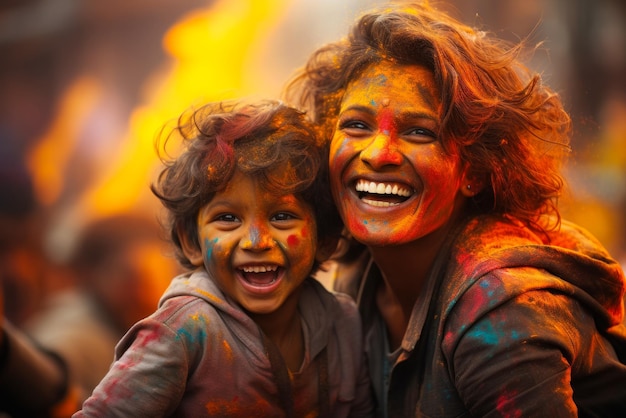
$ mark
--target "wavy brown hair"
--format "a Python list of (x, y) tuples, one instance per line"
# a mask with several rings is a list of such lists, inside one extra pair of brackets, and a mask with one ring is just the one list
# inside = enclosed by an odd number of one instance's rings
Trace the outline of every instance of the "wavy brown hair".
[[(292, 193), (312, 207), (316, 216), (318, 239), (340, 236), (342, 225), (329, 190), (327, 168), (328, 146), (320, 140), (317, 130), (304, 113), (278, 101), (264, 100), (259, 102), (228, 101), (207, 104), (196, 110), (189, 110), (181, 115), (175, 128), (162, 133), (157, 142), (163, 142), (160, 154), (164, 167), (151, 189), (168, 211), (168, 226), (171, 240), (176, 247), (178, 260), (186, 268), (194, 268), (182, 251), (181, 236), (185, 235), (188, 241), (200, 248), (197, 232), (197, 217), (200, 209), (212, 199), (215, 193), (224, 189), (237, 171), (255, 179), (260, 187), (278, 194)], [(168, 143), (173, 139), (180, 140), (183, 149), (176, 158), (168, 157), (166, 150)]]
[[(510, 44), (487, 33), (465, 25), (427, 3), (396, 3), (365, 13), (352, 26), (347, 37), (319, 48), (287, 84), (284, 93), (285, 99), (310, 111), (314, 120), (324, 126), (324, 137), (332, 138), (340, 105), (346, 86), (367, 68), (384, 60), (391, 60), (400, 64), (425, 66), (432, 71), (442, 99), (440, 139), (447, 152), (456, 152), (487, 185), (472, 201), (480, 213), (494, 213), (517, 218), (529, 226), (541, 229), (556, 227), (560, 221), (557, 200), (564, 186), (561, 165), (569, 150), (571, 122), (558, 95), (543, 83), (540, 75), (532, 73), (521, 61), (521, 55), (525, 50), (524, 42)], [(553, 214), (553, 224), (540, 224), (541, 214)]]

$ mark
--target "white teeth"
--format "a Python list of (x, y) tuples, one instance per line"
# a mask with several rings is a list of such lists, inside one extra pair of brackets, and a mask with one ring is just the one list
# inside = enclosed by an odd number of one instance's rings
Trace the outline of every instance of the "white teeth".
[(362, 201), (372, 206), (383, 207), (389, 207), (399, 205), (399, 203), (395, 203), (382, 201), (377, 201), (363, 198)]
[(251, 266), (247, 267), (243, 267), (242, 270), (247, 273), (261, 273), (268, 272), (268, 271), (272, 272), (277, 270), (277, 266)]
[(363, 180), (359, 180), (356, 185), (356, 190), (360, 192), (365, 192), (373, 194), (386, 194), (397, 195), (403, 197), (407, 197), (411, 195), (412, 191), (406, 188), (400, 188), (397, 184), (392, 185), (383, 183), (368, 182)]

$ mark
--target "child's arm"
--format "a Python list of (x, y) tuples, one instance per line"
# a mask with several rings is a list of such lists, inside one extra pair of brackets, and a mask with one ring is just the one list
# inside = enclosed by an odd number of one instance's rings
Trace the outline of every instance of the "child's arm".
[(163, 323), (149, 317), (136, 324), (120, 342), (116, 349), (116, 360), (107, 374), (94, 390), (92, 394), (84, 403), (81, 411), (77, 412), (73, 417), (158, 417), (171, 415), (178, 405), (184, 393), (188, 374), (188, 357), (184, 342), (178, 337), (176, 332)]

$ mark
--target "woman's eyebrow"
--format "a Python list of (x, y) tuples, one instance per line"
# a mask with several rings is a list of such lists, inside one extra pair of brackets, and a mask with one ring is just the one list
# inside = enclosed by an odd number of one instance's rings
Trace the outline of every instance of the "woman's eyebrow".
[(432, 108), (436, 108), (435, 100), (435, 96), (432, 93), (430, 89), (426, 86), (418, 82), (416, 86), (420, 96), (422, 97), (428, 106)]
[(345, 108), (340, 109), (340, 113), (343, 113), (348, 111), (352, 111), (363, 112), (368, 114), (372, 116), (376, 116), (376, 110), (371, 107), (363, 105), (355, 105), (357, 104), (349, 106)]

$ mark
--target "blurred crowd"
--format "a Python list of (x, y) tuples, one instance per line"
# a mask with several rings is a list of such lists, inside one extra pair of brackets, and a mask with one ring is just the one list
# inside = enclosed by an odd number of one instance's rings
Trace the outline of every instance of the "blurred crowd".
[[(4, 301), (4, 316), (1, 322), (4, 342), (0, 373), (0, 411), (9, 411), (12, 416), (64, 416), (76, 409), (106, 373), (112, 361), (114, 346), (132, 324), (153, 312), (161, 295), (171, 280), (180, 271), (177, 262), (169, 253), (154, 214), (126, 212), (90, 220), (81, 227), (67, 258), (61, 261), (50, 257), (43, 246), (47, 213), (38, 205), (25, 171), (16, 166), (10, 181), (0, 183), (0, 276), (1, 280), (0, 299)], [(32, 358), (40, 356), (42, 365), (51, 358), (61, 360), (61, 371), (66, 374), (62, 386), (70, 385), (66, 398), (48, 400), (36, 390), (37, 385), (46, 386), (45, 374), (35, 368), (30, 374), (25, 367), (32, 361), (17, 358), (18, 346), (32, 351)], [(56, 415), (51, 407), (59, 407)]]

